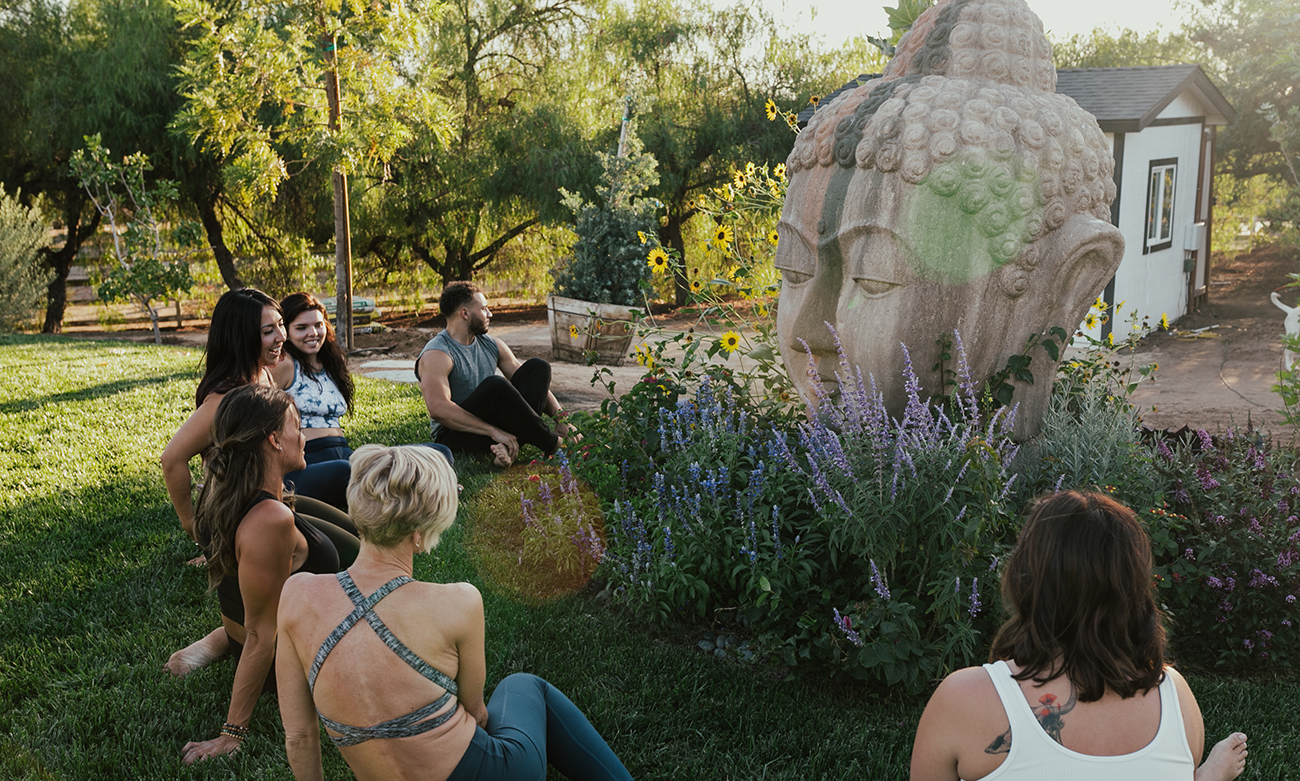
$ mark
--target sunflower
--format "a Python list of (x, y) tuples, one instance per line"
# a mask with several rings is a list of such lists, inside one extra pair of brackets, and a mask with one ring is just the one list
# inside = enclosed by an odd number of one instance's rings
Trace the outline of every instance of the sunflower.
[(669, 266), (667, 253), (660, 247), (656, 247), (649, 252), (648, 257), (648, 264), (651, 268), (653, 273), (658, 274), (662, 274), (666, 272)]
[(716, 228), (713, 237), (714, 241), (719, 244), (724, 246), (728, 245), (734, 241), (734, 233), (732, 227), (725, 225), (721, 225)]
[(769, 121), (774, 121), (778, 114), (778, 110), (774, 100), (768, 99), (765, 104), (765, 108), (766, 116)]
[(737, 171), (734, 175), (732, 183), (733, 187), (738, 190), (744, 187), (746, 183), (745, 173)]
[(1090, 312), (1085, 317), (1084, 324), (1086, 328), (1091, 329), (1097, 325), (1098, 319), (1096, 315)]
[(734, 331), (727, 331), (722, 336), (719, 342), (723, 350), (730, 354), (734, 352), (739, 348), (740, 342), (740, 337), (738, 333)]
[(817, 106), (820, 101), (820, 97), (815, 95), (811, 95), (809, 100), (812, 105)]
[(774, 172), (775, 176), (779, 179), (784, 179), (786, 175), (786, 166), (784, 163), (780, 163), (775, 167)]
[(690, 283), (690, 288), (693, 293), (699, 293), (703, 288), (703, 284), (697, 279), (693, 279)]
[(751, 161), (746, 164), (744, 172), (747, 178), (752, 178), (757, 174), (757, 169), (754, 163)]
[(1104, 300), (1098, 297), (1093, 304), (1093, 308), (1097, 310), (1099, 313), (1103, 313), (1107, 311), (1108, 306)]
[(643, 245), (647, 243), (647, 237), (645, 233), (641, 231), (637, 231), (637, 235), (640, 241)]
[(777, 246), (779, 240), (779, 236), (776, 229), (771, 229), (768, 233), (766, 238), (769, 244), (773, 246)]
[(569, 329), (569, 334), (572, 339), (577, 339), (580, 335), (577, 325), (571, 325)]
[(1170, 330), (1170, 323), (1168, 318), (1167, 313), (1162, 313), (1160, 321), (1160, 329), (1166, 331)]

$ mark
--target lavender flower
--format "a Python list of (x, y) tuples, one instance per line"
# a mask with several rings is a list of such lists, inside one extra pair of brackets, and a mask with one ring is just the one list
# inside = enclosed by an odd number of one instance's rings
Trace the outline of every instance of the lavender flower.
[(1208, 470), (1203, 467), (1198, 467), (1197, 472), (1197, 476), (1200, 482), (1201, 489), (1204, 491), (1210, 491), (1220, 487), (1220, 483), (1214, 479)]
[(1064, 480), (1066, 476), (1063, 472), (1058, 478), (1055, 484), (1053, 489), (1053, 493), (1059, 493)]
[(1277, 586), (1278, 582), (1275, 577), (1268, 575), (1257, 569), (1253, 569), (1251, 573), (1250, 588), (1261, 588), (1265, 586)]
[(666, 524), (663, 528), (664, 534), (665, 551), (669, 559), (671, 560), (675, 559), (675, 548), (672, 539), (671, 529)]
[(1204, 450), (1211, 450), (1214, 448), (1212, 438), (1203, 428), (1196, 431), (1200, 446)]
[(778, 560), (783, 560), (783, 544), (782, 546), (779, 524), (779, 507), (773, 504), (772, 511), (772, 534), (775, 553)]
[(850, 619), (846, 616), (841, 616), (838, 609), (833, 609), (834, 622), (837, 628), (844, 634), (846, 638), (856, 646), (861, 647), (863, 642), (859, 634), (853, 630)]
[(891, 596), (884, 579), (878, 569), (876, 564), (872, 558), (869, 562), (871, 570), (871, 579), (877, 594), (882, 600), (889, 601)]
[(1294, 564), (1300, 557), (1295, 549), (1289, 549), (1278, 554), (1277, 559), (1277, 565), (1279, 569), (1284, 569)]
[(969, 614), (972, 619), (977, 617), (982, 607), (979, 595), (977, 578), (973, 578), (970, 597), (970, 601)]

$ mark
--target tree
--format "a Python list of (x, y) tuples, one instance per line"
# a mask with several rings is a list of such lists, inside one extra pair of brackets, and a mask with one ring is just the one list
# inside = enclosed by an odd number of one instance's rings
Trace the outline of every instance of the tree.
[(1059, 69), (1149, 66), (1176, 64), (1203, 63), (1208, 59), (1206, 50), (1181, 33), (1164, 33), (1153, 31), (1143, 35), (1129, 29), (1123, 29), (1114, 34), (1097, 27), (1089, 34), (1075, 34), (1052, 44), (1054, 66)]
[(401, 77), (400, 60), (414, 55), (422, 33), (429, 29), (437, 7), (416, 3), (343, 3), (339, 0), (249, 1), (215, 6), (200, 0), (173, 0), (184, 28), (198, 30), (180, 70), (184, 105), (173, 126), (222, 158), (227, 188), (246, 205), (256, 198), (273, 199), (285, 178), (313, 165), (323, 166), (332, 173), (339, 333), (345, 350), (351, 348), (351, 247), (348, 175), (367, 166), (385, 167), (399, 147), (411, 141), (416, 124), (437, 136), (445, 129), (431, 96)]
[(146, 155), (137, 153), (124, 158), (122, 163), (114, 163), (97, 135), (85, 139), (86, 147), (75, 152), (69, 164), (98, 212), (108, 224), (113, 250), (118, 266), (99, 289), (99, 295), (106, 303), (125, 298), (137, 303), (149, 316), (156, 344), (161, 344), (158, 313), (153, 304), (154, 300), (189, 292), (194, 285), (186, 258), (199, 247), (200, 228), (196, 223), (180, 220), (165, 232), (160, 220), (161, 212), (178, 198), (174, 183), (162, 180), (146, 185), (145, 176), (151, 166)]
[(0, 18), (0, 82), (6, 91), (6, 110), (0, 113), (0, 178), (20, 192), (24, 205), (43, 204), (67, 239), (41, 249), (42, 261), (55, 273), (48, 284), (44, 332), (60, 332), (66, 306), (66, 279), (84, 241), (96, 232), (101, 220), (67, 163), (86, 135), (100, 134), (112, 148), (142, 151), (158, 164), (159, 173), (174, 178), (208, 230), (208, 238), (227, 284), (238, 284), (233, 259), (223, 243), (219, 213), (220, 181), (212, 161), (170, 135), (166, 127), (179, 103), (173, 69), (178, 60), (180, 37), (171, 9), (161, 0), (20, 0), (7, 4)]
[(386, 179), (374, 178), (366, 200), (365, 225), (358, 228), (363, 247), (392, 265), (421, 261), (447, 281), (470, 279), (512, 242), (540, 224), (565, 220), (570, 216), (560, 203), (559, 188), (593, 184), (597, 165), (587, 139), (589, 90), (561, 55), (591, 46), (581, 31), (581, 5), (575, 0), (457, 0), (448, 7), (438, 28), (431, 32), (426, 55), (412, 65), (409, 77), (452, 107), (450, 136), (446, 144), (436, 143), (429, 133), (416, 132), (411, 143), (396, 152)]
[[(845, 80), (883, 64), (881, 56), (867, 51), (861, 38), (850, 45), (848, 52), (819, 53), (808, 36), (783, 36), (770, 17), (744, 6), (707, 12), (669, 0), (638, 0), (631, 9), (614, 5), (591, 32), (591, 52), (609, 65), (592, 73), (593, 88), (612, 96), (630, 93), (636, 97), (638, 128), (646, 149), (658, 162), (660, 184), (650, 192), (662, 202), (664, 211), (658, 231), (659, 242), (687, 260), (683, 228), (699, 211), (698, 196), (728, 181), (749, 162), (774, 165), (785, 160), (794, 139), (784, 123), (768, 121), (764, 103), (772, 98), (785, 109), (800, 110), (812, 97), (844, 84)], [(675, 270), (676, 301), (681, 306), (690, 296), (685, 263)]]
[(46, 243), (47, 228), (37, 209), (22, 206), (17, 198), (12, 198), (0, 191), (0, 333), (29, 320), (38, 307), (42, 290), (48, 282), (48, 274), (43, 272), (37, 264), (40, 250)]

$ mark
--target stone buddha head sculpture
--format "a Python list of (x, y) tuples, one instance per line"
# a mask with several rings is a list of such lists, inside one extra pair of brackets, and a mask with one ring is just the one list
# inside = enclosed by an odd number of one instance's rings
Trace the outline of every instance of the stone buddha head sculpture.
[[(981, 382), (1002, 368), (1031, 336), (1059, 326), (1072, 333), (1121, 261), (1124, 240), (1108, 219), (1115, 192), (1112, 154), (1096, 120), (1069, 98), (1055, 93), (1056, 76), (1041, 22), (1022, 0), (942, 0), (919, 18), (880, 77), (822, 107), (799, 136), (787, 162), (791, 182), (780, 220), (776, 265), (783, 275), (777, 323), (782, 353), (793, 380), (807, 401), (816, 401), (814, 373), (831, 389), (838, 364), (833, 327), (851, 364), (872, 377), (892, 413), (901, 413), (906, 401), (903, 376), (905, 344), (926, 395), (942, 391), (939, 373), (929, 371), (937, 356), (936, 340), (959, 331), (974, 381)], [(1033, 434), (1044, 412), (1056, 364), (1038, 347), (1030, 368), (1039, 381), (1017, 390), (1019, 434)]]

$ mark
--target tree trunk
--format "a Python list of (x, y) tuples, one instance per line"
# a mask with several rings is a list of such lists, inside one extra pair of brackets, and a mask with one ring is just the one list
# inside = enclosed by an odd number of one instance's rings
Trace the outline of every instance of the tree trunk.
[(688, 303), (690, 291), (689, 281), (685, 264), (686, 255), (682, 232), (683, 218), (680, 212), (668, 209), (667, 223), (658, 229), (660, 244), (676, 252), (678, 257), (682, 259), (682, 265), (674, 269), (675, 305), (680, 307)]
[[(352, 279), (350, 233), (350, 219), (346, 176), (336, 163), (333, 172), (334, 215), (336, 250), (336, 296), (337, 336), (345, 355), (351, 351), (354, 345), (352, 301)], [(340, 132), (340, 86), (337, 67), (337, 38), (330, 37), (328, 50), (331, 54), (331, 66), (326, 75), (326, 87), (329, 115), (329, 127), (332, 133)]]
[(71, 266), (78, 254), (81, 245), (99, 226), (100, 216), (97, 210), (85, 226), (81, 226), (81, 216), (84, 199), (73, 193), (69, 197), (64, 209), (64, 221), (67, 228), (67, 236), (64, 246), (57, 251), (47, 248), (42, 251), (48, 264), (55, 272), (55, 276), (47, 288), (47, 306), (42, 334), (60, 334), (67, 303), (67, 282)]
[(233, 255), (224, 242), (224, 230), (217, 212), (217, 194), (204, 188), (202, 195), (196, 200), (202, 224), (224, 283), (228, 289), (233, 290), (245, 287), (236, 270)]

